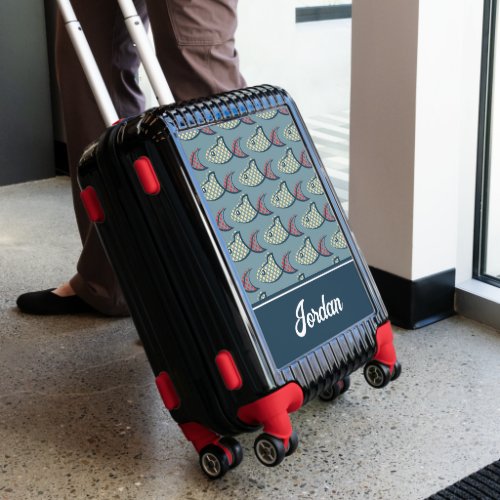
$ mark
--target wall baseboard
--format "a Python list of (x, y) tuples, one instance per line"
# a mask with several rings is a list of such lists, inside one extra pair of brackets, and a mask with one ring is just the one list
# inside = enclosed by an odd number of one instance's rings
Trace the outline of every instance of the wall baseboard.
[(390, 320), (396, 325), (408, 329), (417, 329), (431, 324), (455, 314), (454, 306), (455, 284), (455, 269), (448, 270), (413, 281), (395, 275), (388, 272), (371, 267), (371, 271), (389, 313)]

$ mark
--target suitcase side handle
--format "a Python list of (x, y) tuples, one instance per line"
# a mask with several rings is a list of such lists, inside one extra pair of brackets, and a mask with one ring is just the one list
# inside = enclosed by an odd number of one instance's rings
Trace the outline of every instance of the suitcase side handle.
[(97, 103), (102, 117), (106, 126), (110, 126), (118, 120), (118, 116), (110, 96), (96, 62), (82, 28), (76, 17), (75, 13), (69, 0), (57, 0), (58, 6), (61, 13), (69, 35)]

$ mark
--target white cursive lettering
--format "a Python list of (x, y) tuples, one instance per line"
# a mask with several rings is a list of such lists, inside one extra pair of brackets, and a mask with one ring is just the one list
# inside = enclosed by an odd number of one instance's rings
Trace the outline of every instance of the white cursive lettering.
[(340, 314), (343, 310), (343, 302), (337, 297), (325, 303), (324, 295), (321, 296), (321, 304), (317, 310), (311, 308), (309, 312), (305, 313), (304, 308), (304, 299), (301, 299), (297, 305), (296, 312), (296, 316), (297, 320), (295, 326), (296, 335), (303, 338), (307, 332), (307, 328), (313, 329), (317, 323), (320, 323), (336, 315)]

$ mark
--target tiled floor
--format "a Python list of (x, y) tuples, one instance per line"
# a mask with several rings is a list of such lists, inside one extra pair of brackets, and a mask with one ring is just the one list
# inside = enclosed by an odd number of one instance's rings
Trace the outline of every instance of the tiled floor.
[(23, 291), (46, 288), (66, 279), (73, 271), (79, 248), (67, 179), (61, 178), (0, 188), (0, 427), (0, 499), (53, 499), (209, 499), (230, 498), (266, 499), (270, 498), (419, 500), (500, 457), (500, 333), (458, 316), (415, 332), (396, 329), (396, 346), (405, 371), (399, 380), (384, 390), (370, 390), (359, 373), (354, 375), (351, 390), (332, 405), (316, 400), (292, 416), (300, 436), (299, 450), (276, 469), (267, 469), (258, 463), (252, 452), (253, 435), (241, 436), (246, 459), (220, 481), (210, 482), (200, 473), (196, 455), (160, 402), (143, 349), (138, 345), (136, 332), (130, 319), (115, 320), (88, 316), (61, 318), (38, 318), (21, 315), (15, 308), (15, 297)]

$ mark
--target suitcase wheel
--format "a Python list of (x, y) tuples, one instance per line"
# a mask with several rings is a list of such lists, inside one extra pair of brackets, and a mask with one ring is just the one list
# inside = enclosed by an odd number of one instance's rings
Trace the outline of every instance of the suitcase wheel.
[(222, 477), (230, 468), (229, 460), (224, 450), (215, 444), (209, 444), (202, 449), (199, 456), (200, 464), (202, 471), (211, 479), (216, 479)]
[(286, 456), (289, 456), (294, 453), (297, 449), (299, 442), (298, 434), (294, 429), (289, 439), (289, 441), (288, 448), (286, 452)]
[(349, 389), (350, 385), (350, 377), (346, 376), (343, 380), (341, 380), (319, 393), (319, 397), (321, 400), (329, 402), (334, 400)]
[[(364, 376), (366, 380), (369, 385), (375, 388), (381, 388), (386, 386), (391, 380), (391, 375), (390, 368), (386, 365), (376, 360), (372, 360), (367, 363), (364, 368)], [(396, 368), (393, 373), (396, 374)]]
[[(264, 465), (269, 467), (273, 467), (281, 463), (287, 454), (283, 440), (269, 434), (263, 433), (256, 438), (254, 444), (254, 451), (259, 461)], [(290, 442), (289, 450), (291, 448), (292, 442)]]
[(393, 372), (391, 377), (391, 381), (393, 381), (397, 379), (401, 374), (402, 369), (401, 365), (399, 361), (395, 361), (397, 362), (394, 365)]
[(235, 438), (231, 437), (224, 437), (219, 440), (220, 444), (230, 451), (233, 459), (232, 463), (230, 464), (230, 468), (234, 468), (242, 462), (243, 458), (243, 451), (241, 446), (239, 442)]

